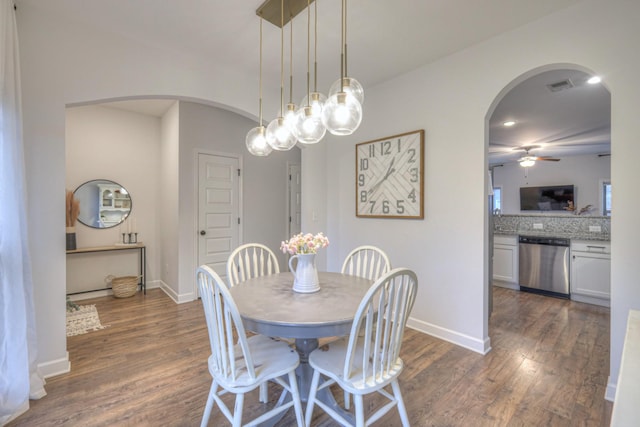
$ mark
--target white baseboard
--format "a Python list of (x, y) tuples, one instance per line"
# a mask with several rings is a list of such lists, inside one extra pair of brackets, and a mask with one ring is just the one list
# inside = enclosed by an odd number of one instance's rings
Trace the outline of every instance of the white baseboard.
[(605, 398), (607, 401), (614, 402), (617, 388), (617, 383), (613, 383), (610, 375), (608, 378), (607, 386), (605, 392)]
[(178, 294), (170, 287), (166, 283), (162, 281), (158, 281), (160, 285), (156, 287), (160, 287), (176, 304), (186, 303), (195, 300), (195, 293), (191, 292), (184, 294)]
[(494, 279), (492, 283), (494, 287), (495, 286), (508, 289), (516, 290), (520, 290), (519, 284), (510, 282), (499, 280)]
[(407, 326), (411, 328), (462, 347), (484, 355), (491, 351), (490, 338), (479, 340), (473, 337), (435, 325), (411, 318), (407, 321)]
[(569, 298), (573, 301), (591, 304), (606, 307), (610, 307), (610, 300), (599, 298), (582, 295), (575, 294), (571, 294)]
[(69, 360), (69, 356), (68, 352), (65, 352), (65, 357), (60, 359), (54, 360), (49, 361), (38, 364), (38, 369), (40, 373), (45, 379), (51, 377), (67, 373), (71, 371), (71, 365)]

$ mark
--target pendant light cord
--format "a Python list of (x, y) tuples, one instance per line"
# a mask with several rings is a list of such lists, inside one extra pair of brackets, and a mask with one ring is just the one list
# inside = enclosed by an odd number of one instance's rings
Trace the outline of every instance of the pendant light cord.
[[(318, 0), (314, 1), (314, 92), (317, 92), (317, 37), (317, 1)], [(309, 9), (309, 4), (308, 7)]]
[(344, 6), (343, 27), (344, 37), (343, 41), (344, 45), (344, 74), (343, 78), (348, 76), (347, 63), (348, 65), (347, 54), (347, 0), (343, 0)]
[(290, 12), (289, 22), (290, 22), (290, 67), (289, 89), (289, 104), (293, 104), (293, 17)]
[(345, 18), (346, 0), (342, 0), (341, 4), (342, 8), (341, 15), (341, 44), (342, 42), (341, 51), (340, 77), (340, 92), (344, 92), (345, 60)]
[(284, 117), (284, 0), (281, 0), (281, 88), (281, 92), (280, 96), (281, 100), (281, 104), (280, 117)]
[(263, 43), (263, 19), (264, 18), (260, 17), (260, 26), (259, 49), (259, 126), (263, 126), (263, 117), (262, 94), (262, 64), (263, 60), (262, 56), (263, 47), (262, 49)]
[(307, 43), (307, 105), (311, 106), (310, 87), (310, 0), (307, 0), (308, 23), (307, 34), (308, 32)]

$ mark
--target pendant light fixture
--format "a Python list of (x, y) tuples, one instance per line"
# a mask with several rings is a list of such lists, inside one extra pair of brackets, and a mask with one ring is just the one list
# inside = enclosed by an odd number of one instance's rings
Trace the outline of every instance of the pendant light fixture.
[(340, 88), (335, 93), (330, 94), (324, 106), (322, 115), (323, 123), (329, 132), (335, 135), (351, 135), (359, 126), (362, 119), (362, 106), (358, 98), (364, 100), (364, 94), (361, 86), (357, 80), (347, 77), (347, 67), (346, 24), (347, 7), (346, 0), (342, 0), (342, 35), (341, 65), (340, 78), (331, 87)]
[(280, 151), (285, 151), (289, 150), (295, 146), (297, 139), (291, 130), (287, 125), (283, 116), (284, 112), (284, 0), (281, 0), (281, 70), (280, 99), (280, 109), (279, 116), (277, 117), (268, 125), (266, 133), (266, 138), (269, 145), (274, 149)]
[(267, 143), (266, 136), (266, 129), (263, 125), (262, 106), (262, 32), (263, 20), (261, 17), (260, 19), (259, 68), (259, 119), (258, 126), (250, 130), (247, 135), (245, 141), (248, 150), (252, 155), (259, 156), (268, 156), (272, 151), (271, 146)]
[[(334, 135), (351, 135), (359, 126), (362, 119), (362, 107), (364, 99), (364, 92), (362, 86), (356, 79), (347, 75), (347, 0), (341, 0), (341, 47), (339, 79), (331, 85), (328, 98), (317, 90), (318, 69), (317, 54), (318, 33), (317, 29), (318, 13), (317, 0), (266, 0), (255, 12), (261, 18), (260, 27), (260, 124), (246, 135), (246, 146), (253, 155), (266, 156), (273, 150), (283, 151), (292, 149), (298, 141), (300, 146), (318, 143), (328, 131)], [(280, 107), (277, 117), (265, 128), (262, 123), (262, 25), (263, 19), (281, 28), (280, 99)], [(284, 24), (292, 22), (295, 16), (307, 8), (307, 84), (305, 96), (297, 110), (293, 100), (293, 27), (290, 34), (289, 101), (285, 109), (284, 96)], [(314, 1), (314, 51), (313, 86), (311, 86), (311, 16), (310, 5)]]
[[(320, 141), (326, 133), (326, 128), (322, 122), (321, 114), (324, 101), (318, 92), (310, 93), (310, 4), (310, 0), (307, 0), (308, 29), (307, 46), (307, 94), (301, 103), (301, 107), (296, 114), (296, 134), (300, 143), (305, 144), (314, 144)], [(316, 8), (315, 15), (317, 21), (317, 2), (315, 2)], [(317, 40), (317, 31), (315, 37)], [(316, 73), (317, 71), (317, 62), (316, 64)]]

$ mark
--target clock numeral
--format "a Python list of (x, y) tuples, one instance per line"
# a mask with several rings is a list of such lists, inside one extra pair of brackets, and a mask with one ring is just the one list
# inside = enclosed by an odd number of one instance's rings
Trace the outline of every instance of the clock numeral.
[(381, 153), (383, 155), (387, 155), (391, 154), (391, 141), (384, 141), (380, 143)]
[(376, 145), (373, 144), (369, 145), (369, 157), (375, 157), (375, 146)]
[(409, 155), (408, 163), (415, 163), (416, 159), (416, 152), (415, 148), (409, 148), (407, 151)]
[(397, 143), (397, 152), (400, 153), (401, 151), (401, 140), (402, 139), (398, 138)]
[(367, 201), (367, 191), (361, 191), (360, 194), (360, 201), (364, 203), (368, 202)]
[(413, 190), (408, 194), (407, 198), (411, 200), (414, 204), (416, 201), (416, 193), (415, 189), (411, 189)]
[(358, 185), (360, 186), (364, 186), (365, 184), (365, 178), (364, 174), (359, 174), (358, 177)]
[(413, 182), (418, 182), (419, 180), (418, 168), (411, 168), (410, 170), (409, 168), (410, 177), (410, 181)]
[(360, 161), (360, 169), (361, 171), (368, 170), (368, 159), (366, 158), (362, 158)]
[(396, 210), (397, 214), (403, 214), (405, 211), (404, 204), (404, 200), (397, 200), (396, 203)]
[(369, 212), (369, 213), (373, 213), (374, 211), (375, 206), (376, 202), (377, 201), (373, 200), (369, 202), (371, 206)]
[(388, 200), (384, 200), (382, 203), (382, 211), (384, 214), (388, 214), (390, 211), (389, 202)]

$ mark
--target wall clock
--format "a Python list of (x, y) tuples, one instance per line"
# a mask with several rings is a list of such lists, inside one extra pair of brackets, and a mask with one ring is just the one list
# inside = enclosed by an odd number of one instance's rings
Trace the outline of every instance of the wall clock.
[(356, 144), (356, 217), (391, 218), (401, 218), (424, 219), (424, 213), (424, 130), (421, 130)]

